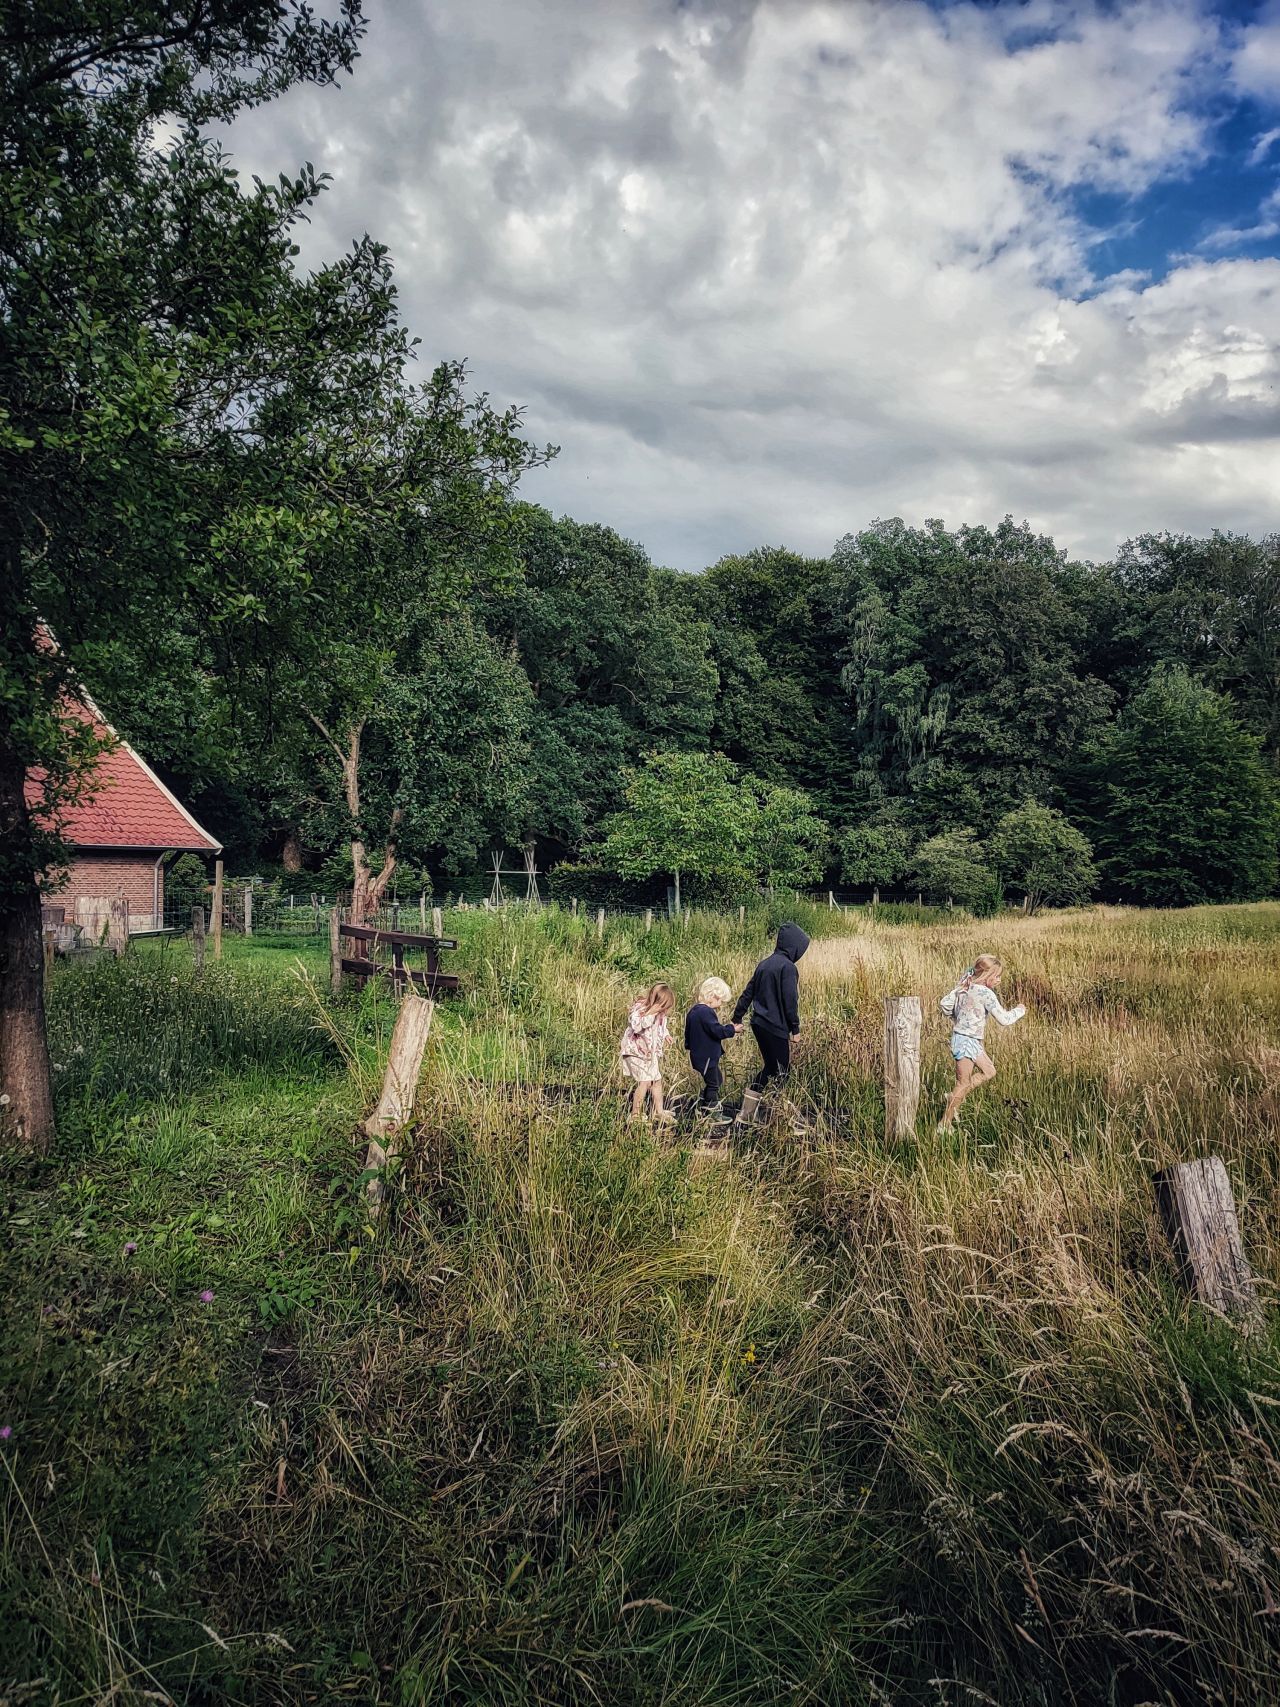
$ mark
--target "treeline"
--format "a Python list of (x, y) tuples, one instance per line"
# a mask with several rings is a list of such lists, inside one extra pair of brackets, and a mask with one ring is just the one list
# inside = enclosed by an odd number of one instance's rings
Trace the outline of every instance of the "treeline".
[[(984, 909), (1008, 890), (1058, 904), (1097, 893), (1152, 904), (1263, 896), (1276, 888), (1276, 776), (1280, 747), (1280, 538), (1143, 536), (1101, 567), (1075, 562), (1026, 526), (912, 528), (895, 519), (847, 536), (822, 560), (766, 547), (688, 575), (655, 567), (639, 546), (608, 530), (515, 504), (500, 548), (472, 566), (464, 588), (446, 607), (425, 564), (416, 609), (398, 611), (379, 652), (377, 609), (351, 658), (332, 648), (314, 664), (301, 715), (265, 716), (262, 702), (237, 708), (233, 659), (223, 664), (196, 631), (175, 638), (200, 693), (175, 693), (171, 674), (128, 696), (128, 731), (166, 767), (243, 865), (285, 863), (349, 884), (353, 827), (399, 885), (452, 882), (487, 862), (487, 849), (536, 842), (542, 864), (597, 861), (623, 801), (627, 772), (651, 753), (722, 754), (752, 780), (800, 791), (824, 830), (785, 866), (792, 877), (924, 894)], [(362, 713), (358, 815), (343, 784), (343, 741), (330, 738), (356, 694)], [(698, 766), (681, 770), (680, 799), (697, 796)], [(648, 804), (649, 833), (661, 820), (661, 801)]]

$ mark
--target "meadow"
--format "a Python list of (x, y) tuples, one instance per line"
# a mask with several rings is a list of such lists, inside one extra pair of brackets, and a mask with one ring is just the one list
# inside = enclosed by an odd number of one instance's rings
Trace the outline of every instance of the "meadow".
[[(721, 1160), (698, 1157), (687, 1128), (661, 1134), (626, 1122), (612, 1061), (629, 994), (658, 974), (687, 996), (710, 971), (741, 985), (777, 918), (695, 915), (687, 926), (589, 923), (556, 910), (453, 916), (465, 993), (436, 1011), (415, 1134), (385, 1214), (368, 1222), (353, 1131), (373, 1099), (394, 1009), (377, 987), (329, 1002), (321, 944), (229, 940), (225, 960), (196, 974), (184, 944), (140, 944), (122, 961), (58, 968), (49, 997), (61, 1134), (47, 1163), (5, 1162), (0, 1443), (0, 1700), (96, 1703), (694, 1704), (1261, 1703), (1277, 1699), (1280, 1658), (1280, 904), (1157, 912), (1101, 907), (1034, 917), (799, 912), (816, 939), (801, 967), (805, 1029), (788, 1095)], [(1225, 1158), (1268, 1318), (1250, 1337), (1186, 1300), (1152, 1204), (1151, 1171), (1211, 1151)], [(999, 1073), (945, 1136), (934, 1128), (951, 1067), (937, 997), (979, 949), (1005, 958), (1004, 998), (1027, 1002), (1029, 1019), (990, 1040)], [(914, 1139), (885, 1142), (879, 1079), (883, 996), (916, 990), (926, 998), (925, 1094)], [(730, 1086), (740, 1090), (752, 1051), (730, 1050)]]

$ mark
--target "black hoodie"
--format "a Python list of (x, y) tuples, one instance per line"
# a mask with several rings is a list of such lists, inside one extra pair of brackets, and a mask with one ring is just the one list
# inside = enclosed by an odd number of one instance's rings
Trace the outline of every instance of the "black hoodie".
[(782, 1036), (799, 1032), (797, 963), (808, 948), (810, 939), (802, 929), (793, 923), (784, 923), (779, 929), (774, 952), (760, 962), (734, 1010), (734, 1022), (741, 1021), (750, 1008), (753, 1025)]

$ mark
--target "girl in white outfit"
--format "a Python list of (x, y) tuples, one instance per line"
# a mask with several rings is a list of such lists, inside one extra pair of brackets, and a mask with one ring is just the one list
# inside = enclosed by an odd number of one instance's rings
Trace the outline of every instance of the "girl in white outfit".
[(952, 1020), (951, 1050), (955, 1062), (956, 1084), (945, 1106), (938, 1131), (949, 1130), (959, 1107), (970, 1091), (994, 1078), (995, 1068), (982, 1046), (988, 1014), (992, 1015), (1004, 1026), (1012, 1025), (1025, 1016), (1026, 1010), (1022, 1003), (1007, 1011), (994, 995), (1002, 976), (1002, 963), (993, 955), (980, 955), (951, 991), (941, 999), (940, 1007)]

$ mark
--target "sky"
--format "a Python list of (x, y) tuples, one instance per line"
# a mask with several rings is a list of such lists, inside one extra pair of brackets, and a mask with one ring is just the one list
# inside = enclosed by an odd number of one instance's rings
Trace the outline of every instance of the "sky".
[(524, 497), (638, 540), (658, 563), (689, 570), (764, 544), (820, 555), (876, 518), (993, 524), (1010, 512), (1076, 555), (1102, 560), (1141, 531), (1277, 531), (1280, 517), (1280, 0), (963, 0), (603, 0), (369, 0), (370, 28), (354, 75), (338, 89), (299, 89), (237, 121), (229, 142), (241, 170), (272, 177), (307, 160), (333, 177), (303, 237), (304, 262), (334, 255), (367, 230), (392, 250), (404, 314), (426, 363), (462, 358), (495, 403), (522, 405), (528, 436), (561, 452), (522, 485)]

